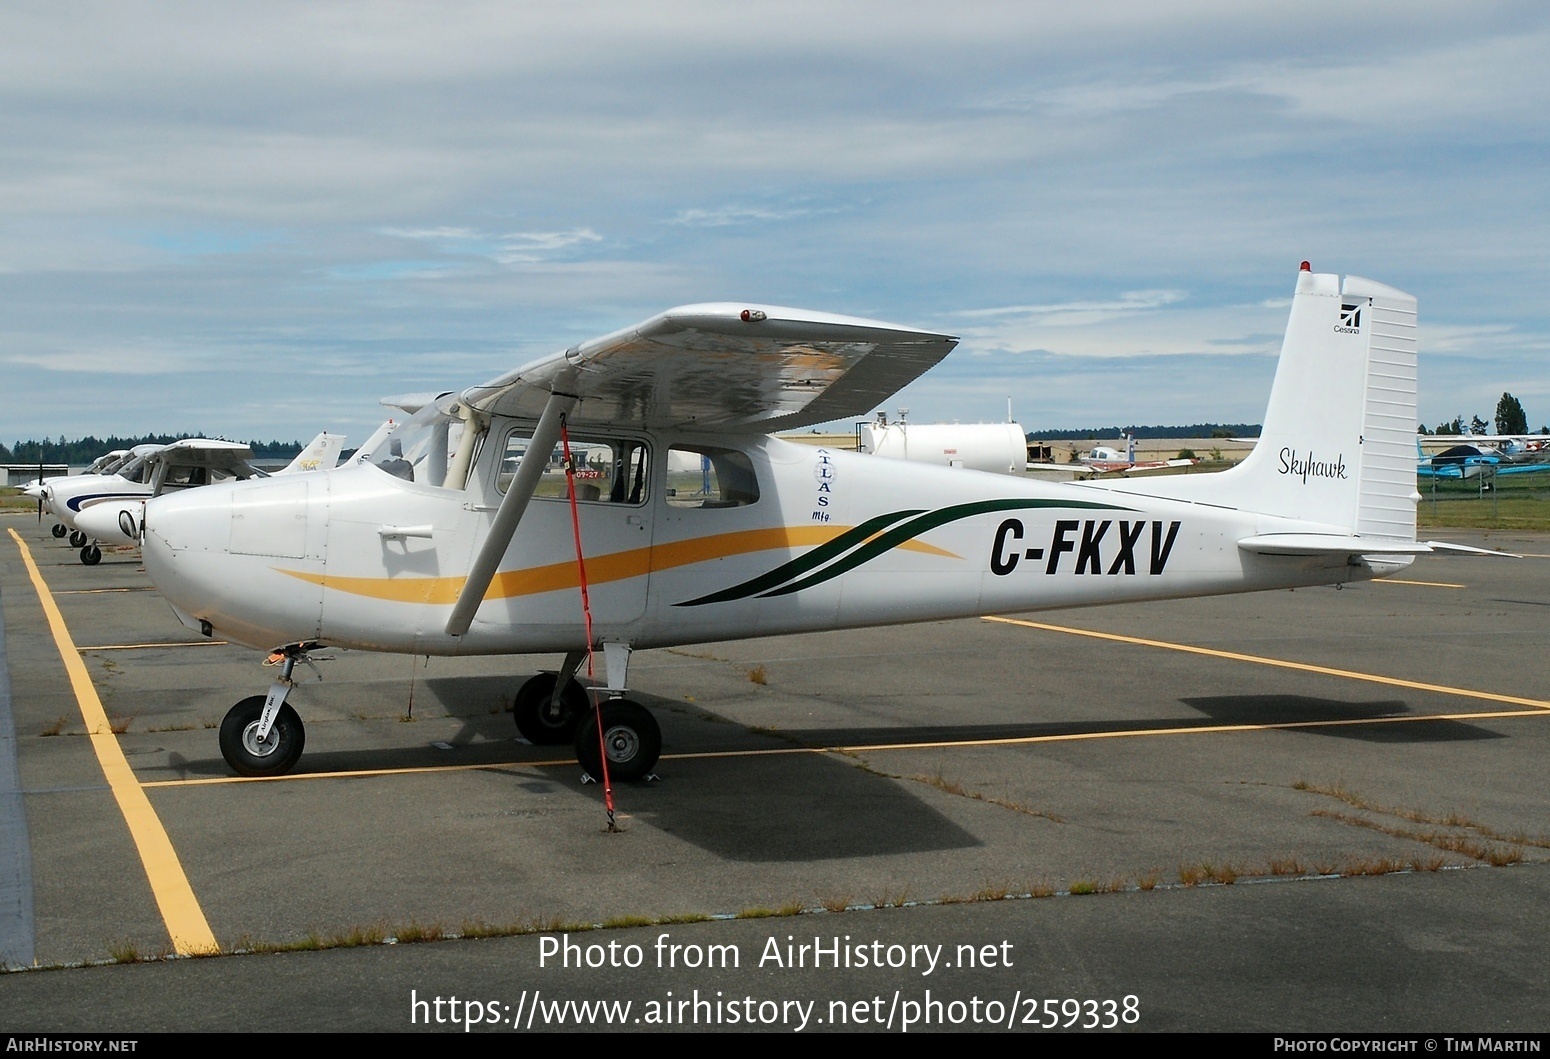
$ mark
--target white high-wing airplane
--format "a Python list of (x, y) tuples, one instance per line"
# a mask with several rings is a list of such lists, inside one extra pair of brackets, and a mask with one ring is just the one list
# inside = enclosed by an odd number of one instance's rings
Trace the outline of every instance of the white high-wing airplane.
[[(75, 517), (75, 526), (94, 542), (83, 551), (82, 560), (90, 565), (100, 560), (100, 544), (134, 544), (139, 542), (139, 525), (147, 499), (170, 491), (200, 487), (224, 481), (266, 477), (268, 473), (252, 465), (252, 450), (247, 444), (207, 439), (183, 439), (148, 455), (150, 496), (104, 499), (82, 507)], [(330, 469), (337, 464), (345, 436), (324, 432), (317, 437), (276, 475)]]
[(152, 468), (148, 458), (164, 447), (158, 444), (144, 444), (134, 448), (116, 464), (104, 464), (108, 469), (93, 473), (55, 477), (44, 480), (39, 487), (43, 504), (59, 522), (53, 532), (57, 538), (69, 534), (71, 546), (83, 549), (82, 562), (87, 561), (84, 549), (88, 546), (90, 538), (76, 526), (76, 516), (85, 506), (99, 502), (132, 497), (139, 498), (149, 496), (151, 489), (149, 482)]
[(1126, 434), (1124, 439), (1127, 448), (1122, 452), (1113, 448), (1102, 446), (1095, 447), (1086, 455), (1080, 457), (1079, 462), (1098, 473), (1124, 472), (1193, 465), (1194, 461), (1186, 458), (1151, 461), (1137, 461), (1135, 455), (1135, 441), (1133, 435)]
[[(165, 489), (266, 476), (266, 472), (250, 466), (251, 449), (243, 444), (207, 439), (186, 439), (167, 445), (137, 445), (130, 457), (110, 473), (81, 475), (49, 479), (43, 488), (43, 502), (68, 530), (71, 545), (80, 549), (81, 563), (92, 566), (101, 561), (100, 542), (131, 543), (137, 538), (139, 513), (145, 502)], [(335, 467), (345, 436), (323, 432), (313, 439), (280, 474)], [(122, 521), (127, 511), (130, 523)]]
[[(292, 768), (303, 750), (304, 728), (289, 699), (294, 666), (320, 645), (437, 655), (566, 652), (562, 672), (530, 678), (515, 696), (516, 726), (535, 744), (572, 741), (587, 772), (634, 779), (649, 773), (660, 752), (660, 730), (649, 712), (624, 696), (631, 651), (692, 643), (1042, 609), (1341, 583), (1388, 575), (1442, 545), (1415, 541), (1416, 299), (1372, 280), (1313, 273), (1303, 263), (1260, 444), (1242, 463), (1219, 474), (1059, 483), (897, 461), (779, 441), (768, 432), (862, 415), (946, 356), (956, 339), (873, 321), (769, 306), (687, 305), (428, 404), (396, 431), (385, 451), (364, 466), (166, 494), (147, 505), (143, 552), (147, 572), (187, 626), (284, 656), (281, 680), (230, 709), (219, 731), (223, 756), (242, 775), (274, 775)], [(574, 676), (591, 651), (602, 654), (607, 681), (596, 710)]]

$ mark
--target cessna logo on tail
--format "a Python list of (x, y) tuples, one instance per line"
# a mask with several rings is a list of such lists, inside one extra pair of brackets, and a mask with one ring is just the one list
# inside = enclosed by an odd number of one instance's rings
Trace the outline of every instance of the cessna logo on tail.
[(1343, 454), (1339, 454), (1333, 462), (1316, 460), (1311, 451), (1300, 457), (1297, 451), (1291, 448), (1281, 448), (1279, 455), (1280, 460), (1279, 473), (1299, 478), (1305, 485), (1309, 477), (1345, 480), (1348, 476)]
[(1355, 304), (1343, 303), (1339, 315), (1339, 323), (1334, 327), (1334, 331), (1342, 333), (1360, 333), (1362, 304)]

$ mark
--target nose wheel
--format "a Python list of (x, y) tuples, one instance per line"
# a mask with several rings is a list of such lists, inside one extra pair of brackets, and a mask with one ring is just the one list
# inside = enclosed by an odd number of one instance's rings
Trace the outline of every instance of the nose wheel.
[(69, 532), (69, 542), (72, 547), (81, 548), (87, 544), (88, 538), (85, 532), (78, 530), (74, 530)]
[(79, 554), (80, 561), (85, 565), (95, 565), (101, 562), (102, 554), (100, 548), (95, 544), (91, 544), (81, 547)]
[(52, 536), (57, 539), (64, 539), (70, 531), (62, 524), (55, 524), (51, 530)]
[[(661, 750), (661, 731), (654, 717), (643, 707), (627, 698), (605, 700), (598, 709), (603, 732), (602, 751), (606, 753), (610, 779), (635, 780), (647, 777), (659, 759)], [(598, 733), (598, 715), (589, 711), (576, 731), (574, 744), (578, 761), (589, 775), (599, 778), (603, 775)]]
[(220, 727), (219, 742), (223, 757), (238, 774), (244, 776), (270, 776), (283, 774), (293, 767), (303, 751), (305, 738), (303, 725), (298, 715), (289, 705), (281, 706), (268, 733), (260, 738), (261, 719), (266, 701), (266, 696), (258, 695), (241, 700), (228, 711)]

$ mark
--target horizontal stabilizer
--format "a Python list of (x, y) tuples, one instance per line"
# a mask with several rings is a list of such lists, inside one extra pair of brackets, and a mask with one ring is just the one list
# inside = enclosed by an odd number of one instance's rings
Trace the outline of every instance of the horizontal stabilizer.
[(1248, 537), (1238, 541), (1239, 548), (1255, 554), (1297, 556), (1334, 555), (1410, 555), (1449, 552), (1498, 557), (1522, 558), (1514, 554), (1436, 541), (1423, 542), (1352, 535), (1305, 533), (1274, 533)]

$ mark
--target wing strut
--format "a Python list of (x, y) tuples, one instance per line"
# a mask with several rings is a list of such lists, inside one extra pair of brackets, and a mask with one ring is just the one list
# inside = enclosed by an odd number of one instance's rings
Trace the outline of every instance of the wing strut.
[(534, 493), (556, 443), (559, 439), (564, 416), (578, 403), (575, 396), (553, 391), (548, 398), (526, 453), (492, 522), (484, 543), (474, 558), (463, 588), (451, 612), (446, 627), (448, 635), (460, 636), (466, 633)]

